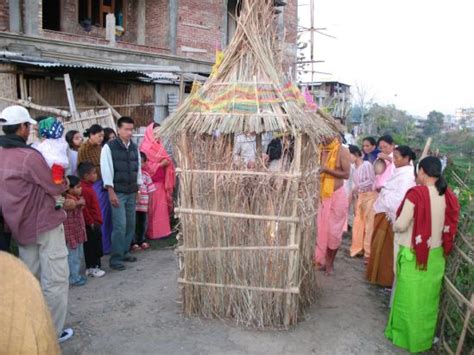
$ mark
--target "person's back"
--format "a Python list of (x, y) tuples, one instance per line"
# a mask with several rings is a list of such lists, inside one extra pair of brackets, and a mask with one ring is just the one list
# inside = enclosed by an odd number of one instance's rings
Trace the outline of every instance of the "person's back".
[(63, 210), (55, 210), (55, 200), (53, 196), (59, 195), (66, 190), (67, 186), (65, 178), (56, 185), (51, 178), (51, 170), (39, 152), (27, 146), (26, 142), (30, 134), (30, 126), (37, 124), (30, 116), (27, 110), (20, 106), (9, 106), (0, 113), (0, 122), (5, 136), (0, 136), (0, 212), (17, 242), (20, 259), (25, 263), (33, 274), (39, 278), (47, 302), (50, 308), (57, 334), (60, 342), (69, 339), (73, 333), (72, 329), (63, 329), (67, 312), (68, 290), (68, 278), (69, 270), (67, 260), (68, 252), (65, 242), (63, 222), (67, 216)]
[(53, 196), (61, 194), (64, 190), (64, 186), (53, 184), (49, 168), (40, 153), (32, 148), (24, 147), (8, 148), (9, 140), (15, 141), (16, 137), (4, 136), (0, 140), (0, 196), (0, 208), (6, 222), (19, 244), (26, 245), (36, 240), (37, 235), (58, 226), (65, 220), (66, 216), (63, 210), (55, 210), (55, 200)]

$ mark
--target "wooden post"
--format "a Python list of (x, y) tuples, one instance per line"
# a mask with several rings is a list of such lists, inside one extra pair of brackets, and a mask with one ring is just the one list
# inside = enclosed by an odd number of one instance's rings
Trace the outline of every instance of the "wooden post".
[(113, 106), (106, 101), (100, 94), (90, 83), (86, 82), (85, 81), (86, 86), (91, 90), (95, 97), (103, 104), (109, 108), (112, 112), (113, 116), (117, 119), (118, 119), (122, 116), (121, 115), (118, 111), (115, 110)]
[(183, 103), (185, 91), (184, 78), (184, 74), (181, 73), (180, 75), (179, 92), (179, 104)]
[(429, 137), (426, 142), (424, 149), (421, 156), (419, 160), (420, 161), (428, 155), (429, 149), (432, 142), (432, 138), (430, 137)]
[(73, 119), (77, 117), (78, 117), (78, 113), (76, 107), (73, 91), (71, 80), (69, 74), (64, 74), (64, 79), (66, 90), (69, 105), (71, 114)]
[(22, 100), (26, 100), (28, 99), (27, 94), (27, 86), (26, 81), (23, 74), (21, 74), (23, 73), (19, 74), (20, 96), (20, 97)]
[[(294, 245), (298, 245), (298, 249), (290, 253), (288, 267), (287, 288), (298, 287), (299, 283), (298, 277), (299, 269), (299, 261), (300, 255), (299, 251), (301, 235), (300, 223), (293, 223), (290, 227), (290, 233), (288, 246)], [(301, 167), (302, 141), (302, 136), (299, 132), (295, 141), (293, 173), (300, 173)], [(284, 318), (284, 326), (289, 327), (291, 320), (291, 313), (295, 308), (295, 299), (292, 294), (286, 294), (286, 304)], [(292, 182), (292, 195), (293, 199), (292, 214), (292, 218), (298, 218), (298, 201), (299, 179), (295, 177)]]

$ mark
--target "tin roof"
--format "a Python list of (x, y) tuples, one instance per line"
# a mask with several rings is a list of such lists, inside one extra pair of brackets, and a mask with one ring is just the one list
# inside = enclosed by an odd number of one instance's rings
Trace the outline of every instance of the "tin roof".
[(208, 77), (193, 73), (183, 73), (181, 68), (177, 66), (155, 65), (135, 63), (105, 63), (83, 62), (46, 59), (41, 57), (29, 56), (19, 53), (7, 51), (0, 51), (0, 61), (44, 68), (62, 68), (87, 69), (105, 71), (111, 71), (119, 73), (127, 73), (138, 74), (140, 80), (156, 83), (177, 83), (180, 79), (182, 73), (185, 81), (205, 81)]

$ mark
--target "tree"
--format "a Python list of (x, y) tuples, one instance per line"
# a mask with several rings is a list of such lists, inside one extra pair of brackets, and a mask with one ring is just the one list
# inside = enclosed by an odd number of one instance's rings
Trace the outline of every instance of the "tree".
[(431, 111), (428, 115), (425, 125), (423, 129), (423, 133), (426, 137), (435, 136), (440, 134), (443, 128), (444, 122), (444, 114), (440, 112), (436, 111)]
[(400, 144), (409, 142), (407, 140), (414, 138), (415, 121), (413, 117), (402, 110), (397, 109), (394, 105), (382, 105), (375, 103), (370, 109), (367, 114), (367, 118), (373, 125), (373, 134), (381, 135), (386, 134), (390, 134), (400, 138), (395, 140)]
[(370, 88), (366, 85), (360, 82), (356, 82), (355, 87), (355, 94), (354, 105), (358, 109), (354, 112), (358, 112), (360, 115), (359, 119), (355, 119), (355, 121), (360, 121), (366, 133), (373, 134), (374, 127), (373, 123), (370, 119), (367, 114), (370, 109), (374, 103), (375, 96)]

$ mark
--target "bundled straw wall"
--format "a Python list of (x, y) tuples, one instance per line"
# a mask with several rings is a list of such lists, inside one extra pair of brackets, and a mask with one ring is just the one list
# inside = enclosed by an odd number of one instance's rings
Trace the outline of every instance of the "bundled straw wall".
[[(316, 286), (312, 263), (316, 234), (316, 210), (319, 186), (318, 144), (322, 139), (335, 136), (333, 121), (322, 113), (306, 113), (303, 96), (294, 85), (283, 80), (279, 71), (279, 54), (275, 49), (273, 0), (244, 0), (234, 39), (226, 50), (222, 64), (198, 92), (188, 98), (171, 117), (166, 120), (156, 136), (172, 139), (178, 167), (180, 196), (176, 211), (181, 218), (182, 236), (179, 250), (181, 270), (179, 282), (182, 288), (184, 313), (207, 317), (232, 318), (243, 325), (261, 327), (286, 327), (297, 323), (299, 317), (315, 298)], [(271, 169), (264, 158), (266, 136), (280, 137), (283, 148), (278, 166)], [(255, 163), (250, 165), (235, 154), (239, 140), (251, 145), (255, 151)]]

